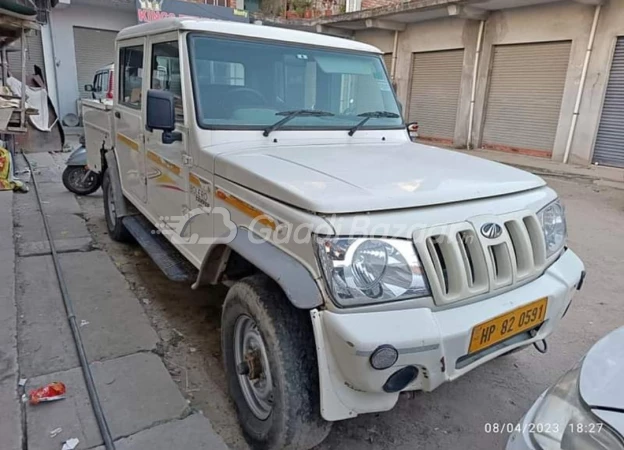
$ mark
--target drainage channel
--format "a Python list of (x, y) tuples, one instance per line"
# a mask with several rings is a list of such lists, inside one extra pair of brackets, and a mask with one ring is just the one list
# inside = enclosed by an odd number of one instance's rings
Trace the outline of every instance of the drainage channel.
[(43, 205), (41, 200), (37, 182), (33, 169), (26, 155), (22, 154), (29, 168), (31, 175), (39, 210), (42, 216), (43, 221), (55, 269), (57, 279), (75, 344), (86, 386), (96, 420), (105, 446), (106, 450), (115, 450), (115, 446), (110, 431), (98, 394), (86, 354), (79, 329), (77, 324), (72, 301), (69, 294), (56, 249), (48, 220), (43, 210)]

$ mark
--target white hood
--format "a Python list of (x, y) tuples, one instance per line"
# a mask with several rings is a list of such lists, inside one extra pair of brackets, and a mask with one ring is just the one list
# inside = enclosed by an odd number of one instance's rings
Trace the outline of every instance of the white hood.
[(387, 210), (435, 205), (503, 195), (536, 188), (546, 184), (542, 179), (526, 172), (504, 165), (460, 153), (408, 142), (380, 144), (271, 146), (218, 155), (215, 164), (215, 174), (272, 198), (305, 210), (326, 214)]
[(593, 346), (587, 354), (583, 362), (580, 375), (580, 393), (584, 401), (591, 407), (603, 408), (619, 410), (624, 415), (624, 328), (623, 326), (604, 337)]

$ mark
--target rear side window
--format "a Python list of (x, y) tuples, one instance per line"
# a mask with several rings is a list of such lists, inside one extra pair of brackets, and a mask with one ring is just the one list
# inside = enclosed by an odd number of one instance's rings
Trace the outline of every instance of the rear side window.
[(102, 80), (101, 73), (97, 73), (94, 78), (93, 85), (93, 90), (96, 92), (101, 92), (102, 88)]
[(143, 68), (143, 60), (144, 48), (141, 46), (127, 47), (120, 49), (120, 63), (121, 69), (119, 72), (120, 83), (119, 96), (119, 103), (132, 108), (140, 109), (142, 100), (141, 96), (142, 90)]
[(100, 78), (100, 86), (101, 86), (98, 92), (105, 92), (108, 90), (109, 82), (109, 72), (102, 72)]

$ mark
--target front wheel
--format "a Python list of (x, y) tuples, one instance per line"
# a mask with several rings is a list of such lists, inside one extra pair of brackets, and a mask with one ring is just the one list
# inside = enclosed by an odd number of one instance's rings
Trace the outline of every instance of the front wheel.
[(253, 449), (272, 450), (284, 449), (297, 450), (307, 450), (317, 445), (325, 439), (331, 428), (331, 423), (323, 420), (320, 414), (320, 401), (317, 360), (310, 316), (308, 312), (296, 309), (290, 304), (278, 286), (264, 274), (249, 276), (235, 284), (227, 294), (222, 315), (222, 349), (230, 394), (235, 404), (244, 434)]
[(65, 168), (62, 177), (62, 181), (65, 187), (70, 191), (78, 195), (88, 195), (96, 191), (101, 186), (101, 178), (99, 174), (79, 166), (69, 166)]
[(121, 242), (127, 242), (131, 240), (131, 235), (122, 223), (121, 218), (117, 216), (117, 211), (114, 193), (114, 186), (111, 179), (110, 172), (111, 169), (107, 169), (104, 173), (102, 183), (105, 219), (109, 235), (113, 240)]

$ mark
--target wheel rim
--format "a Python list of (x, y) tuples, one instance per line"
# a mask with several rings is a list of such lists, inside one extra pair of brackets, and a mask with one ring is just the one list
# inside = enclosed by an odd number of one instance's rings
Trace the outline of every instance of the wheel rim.
[(266, 420), (270, 415), (273, 408), (273, 389), (272, 378), (265, 343), (254, 320), (248, 316), (242, 314), (236, 321), (234, 333), (234, 354), (238, 379), (246, 402), (253, 414), (260, 420)]
[(114, 229), (116, 224), (116, 211), (113, 193), (112, 185), (110, 182), (107, 187), (107, 207), (108, 211), (107, 218), (109, 229)]
[[(85, 179), (85, 169), (77, 169), (71, 171), (69, 175), (69, 183), (73, 186), (78, 190), (83, 191), (88, 191), (96, 184), (97, 180), (96, 174), (90, 171)], [(83, 182), (82, 180), (86, 180)]]

